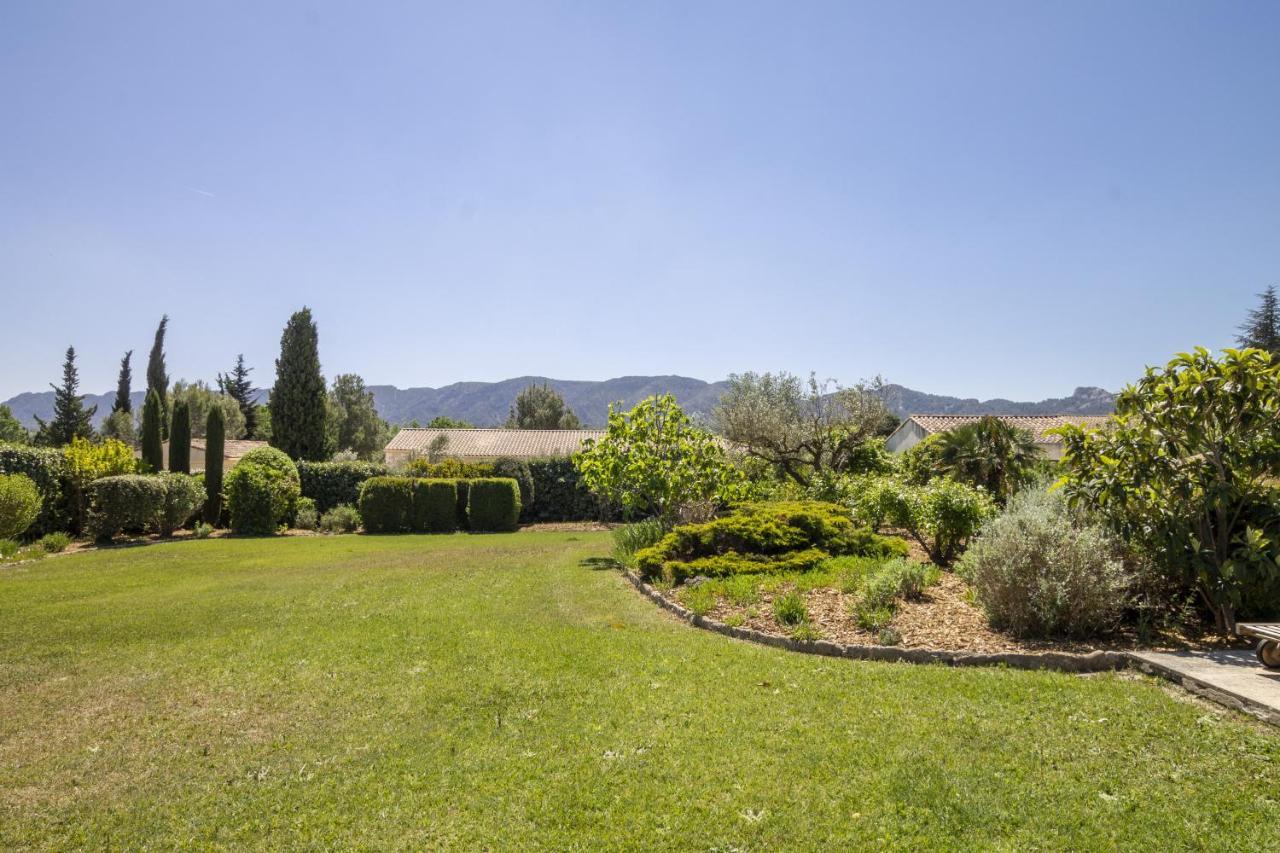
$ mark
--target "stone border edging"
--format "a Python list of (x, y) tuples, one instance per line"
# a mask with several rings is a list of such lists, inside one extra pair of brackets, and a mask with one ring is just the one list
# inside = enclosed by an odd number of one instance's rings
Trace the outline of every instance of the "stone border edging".
[(694, 626), (738, 639), (797, 652), (855, 659), (915, 663), (937, 663), (953, 666), (981, 666), (1004, 665), (1012, 668), (1034, 670), (1043, 669), (1077, 673), (1117, 670), (1129, 666), (1132, 658), (1124, 652), (1098, 651), (1083, 654), (1064, 652), (1000, 652), (988, 653), (834, 643), (826, 640), (804, 641), (747, 628), (730, 626), (718, 621), (697, 615), (675, 602), (671, 601), (629, 569), (624, 569), (623, 574), (641, 593), (672, 614)]

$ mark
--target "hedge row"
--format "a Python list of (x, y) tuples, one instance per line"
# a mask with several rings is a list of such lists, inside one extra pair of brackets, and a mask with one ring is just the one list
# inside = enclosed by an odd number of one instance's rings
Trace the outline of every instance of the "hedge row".
[(297, 463), (302, 496), (315, 501), (317, 512), (322, 514), (339, 505), (355, 506), (359, 501), (361, 485), (370, 478), (387, 475), (389, 469), (384, 465), (366, 462), (312, 462), (302, 461)]
[(198, 477), (177, 473), (164, 473), (159, 475), (121, 475), (105, 477), (92, 482), (87, 489), (90, 507), (88, 527), (98, 540), (109, 540), (123, 531), (139, 533), (151, 531), (167, 536), (190, 520), (203, 507), (205, 496), (204, 489)]
[(431, 479), (407, 477), (380, 476), (367, 479), (360, 490), (359, 508), (365, 531), (371, 533), (426, 532), (451, 532), (460, 528), (489, 532), (513, 530), (517, 527), (520, 511), (519, 485), (513, 478), (484, 478), (472, 480)]

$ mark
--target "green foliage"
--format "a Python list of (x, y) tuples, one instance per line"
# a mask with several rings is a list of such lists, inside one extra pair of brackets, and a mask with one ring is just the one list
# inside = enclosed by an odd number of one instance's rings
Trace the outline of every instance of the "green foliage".
[(911, 485), (923, 485), (940, 474), (940, 458), (944, 433), (932, 433), (902, 453), (898, 461), (898, 468), (903, 480)]
[(938, 570), (931, 566), (903, 558), (882, 562), (864, 576), (858, 588), (858, 597), (854, 607), (853, 615), (859, 626), (866, 630), (878, 632), (887, 627), (893, 616), (900, 601), (919, 599), (927, 586), (937, 582), (940, 576)]
[(42, 507), (39, 515), (27, 533), (37, 536), (65, 529), (68, 524), (66, 501), (64, 497), (65, 461), (63, 453), (54, 449), (0, 444), (0, 474), (23, 474), (34, 482), (42, 497)]
[(1268, 286), (1262, 293), (1258, 294), (1259, 306), (1250, 312), (1245, 322), (1239, 327), (1240, 335), (1236, 338), (1240, 349), (1255, 348), (1267, 351), (1274, 357), (1280, 356), (1280, 301), (1274, 286)]
[(355, 505), (359, 502), (360, 488), (363, 482), (375, 476), (386, 476), (388, 472), (385, 465), (368, 462), (312, 462), (304, 461), (296, 464), (301, 480), (301, 494), (315, 500), (318, 511), (322, 514), (341, 504)]
[(659, 542), (666, 532), (661, 523), (654, 518), (614, 528), (613, 535), (614, 547), (613, 552), (615, 560), (623, 566), (635, 567), (635, 556), (640, 550), (651, 547)]
[(808, 621), (809, 619), (805, 598), (796, 591), (789, 591), (774, 598), (772, 605), (773, 614), (780, 625), (797, 626)]
[(142, 419), (141, 456), (145, 469), (151, 472), (157, 472), (164, 469), (163, 441), (163, 405), (159, 395), (155, 389), (150, 389), (147, 393), (144, 403)]
[(68, 534), (60, 532), (46, 534), (40, 538), (36, 544), (47, 553), (62, 553), (71, 543), (71, 538)]
[(232, 399), (240, 410), (244, 426), (244, 438), (258, 440), (269, 440), (269, 435), (264, 436), (258, 432), (259, 408), (255, 403), (252, 384), (248, 376), (252, 369), (245, 365), (243, 354), (240, 354), (231, 373), (226, 375), (220, 373), (217, 378), (217, 384), (222, 394)]
[(367, 479), (360, 488), (359, 511), (366, 533), (398, 533), (410, 531), (413, 518), (413, 478), (405, 477), (380, 476)]
[(957, 570), (968, 582), (993, 627), (1021, 637), (1063, 637), (1085, 638), (1109, 631), (1117, 625), (1128, 603), (1130, 579), (1125, 569), (1123, 542), (1100, 526), (1087, 523), (1070, 512), (1063, 494), (1028, 488), (1012, 497), (1005, 512), (987, 523), (958, 564)]
[(168, 472), (158, 475), (164, 489), (164, 498), (161, 510), (156, 520), (157, 532), (163, 537), (171, 536), (173, 531), (182, 527), (202, 508), (206, 497), (204, 487), (199, 478), (178, 472)]
[(122, 412), (128, 414), (132, 412), (131, 387), (131, 362), (132, 350), (125, 353), (121, 360), (118, 376), (117, 390), (110, 413), (114, 414)]
[(218, 407), (210, 407), (206, 423), (206, 447), (204, 481), (206, 495), (204, 517), (205, 521), (212, 525), (218, 523), (221, 516), (223, 497), (225, 454), (225, 417), (222, 409)]
[(351, 451), (362, 460), (374, 460), (380, 458), (389, 438), (389, 427), (377, 413), (372, 392), (367, 389), (362, 378), (354, 374), (343, 374), (336, 377), (329, 392), (328, 407), (330, 445), (340, 450)]
[(300, 482), (297, 469), (291, 459), (276, 448), (257, 448), (244, 456), (226, 477), (225, 488), (232, 530), (237, 533), (252, 535), (273, 535), (281, 525), (293, 519), (300, 494)]
[(79, 394), (78, 370), (75, 365), (76, 354), (73, 347), (68, 347), (63, 367), (63, 380), (61, 386), (49, 385), (55, 391), (53, 419), (47, 423), (36, 417), (39, 428), (35, 440), (40, 445), (58, 447), (68, 445), (76, 437), (91, 438), (94, 433), (91, 421), (98, 407), (85, 408), (83, 395)]
[(318, 528), (319, 518), (316, 503), (313, 499), (304, 496), (299, 498), (294, 521), (294, 527), (303, 530), (314, 530)]
[(511, 407), (506, 427), (510, 429), (531, 429), (546, 430), (577, 429), (581, 427), (580, 420), (567, 405), (561, 394), (545, 384), (541, 386), (529, 385), (519, 393)]
[(355, 507), (343, 504), (329, 510), (322, 515), (319, 522), (319, 529), (329, 533), (354, 533), (361, 526), (361, 518)]
[(546, 459), (530, 460), (527, 464), (532, 484), (530, 492), (534, 497), (532, 505), (524, 507), (522, 519), (530, 522), (550, 522), (596, 520), (610, 512), (584, 483), (571, 457), (555, 457)]
[(412, 518), (411, 529), (415, 532), (438, 533), (448, 533), (458, 529), (457, 507), (457, 481), (445, 479), (412, 479)]
[(1039, 456), (1032, 435), (994, 416), (984, 416), (977, 421), (957, 427), (942, 434), (937, 443), (936, 470), (957, 480), (984, 489), (1002, 505), (1017, 487), (1030, 479)]
[(458, 529), (466, 530), (470, 528), (468, 513), (471, 479), (455, 479), (458, 500), (457, 509)]
[(536, 490), (530, 466), (527, 462), (509, 457), (501, 457), (494, 460), (492, 467), (492, 476), (515, 479), (519, 486), (522, 509), (521, 519), (525, 519), (532, 514), (536, 498)]
[(9, 443), (23, 445), (29, 444), (31, 440), (30, 432), (16, 419), (8, 405), (0, 404), (0, 444)]
[(168, 470), (175, 473), (190, 474), (191, 426), (191, 415), (189, 406), (186, 400), (175, 396), (171, 407), (172, 413), (169, 447)]
[(474, 479), (470, 482), (467, 512), (469, 526), (472, 531), (489, 532), (503, 532), (517, 530), (521, 507), (519, 487), (515, 479), (494, 477)]
[(474, 425), (464, 420), (456, 419), (443, 415), (438, 415), (431, 420), (426, 426), (426, 428), (439, 429), (470, 429), (475, 428)]
[(661, 577), (672, 584), (697, 575), (712, 577), (744, 573), (808, 572), (832, 556), (842, 555), (891, 556), (906, 554), (906, 542), (873, 534), (865, 528), (856, 527), (841, 506), (819, 502), (774, 502), (743, 505), (730, 515), (703, 523), (677, 527), (656, 544), (636, 553), (636, 567), (648, 578)]
[(70, 528), (78, 532), (83, 526), (87, 509), (86, 489), (90, 483), (103, 477), (136, 473), (138, 466), (131, 449), (122, 442), (112, 439), (96, 443), (77, 436), (63, 450), (62, 475), (64, 479)]
[(130, 474), (106, 477), (93, 481), (88, 487), (89, 505), (88, 528), (99, 541), (108, 541), (123, 531), (143, 531), (155, 527), (165, 508), (166, 493), (165, 484), (160, 476)]
[(276, 380), (270, 397), (271, 415), (271, 443), (294, 459), (312, 461), (327, 460), (333, 451), (327, 429), (327, 395), (318, 354), (318, 333), (309, 308), (304, 308), (292, 315), (282, 335), (280, 356), (276, 362)]
[(875, 529), (888, 526), (904, 530), (923, 547), (933, 561), (941, 566), (949, 565), (959, 554), (984, 521), (995, 514), (996, 506), (987, 492), (945, 477), (936, 478), (922, 485), (915, 485), (893, 476), (862, 478), (857, 484), (859, 490), (850, 503), (855, 518)]
[(238, 440), (246, 437), (246, 428), (243, 413), (236, 400), (201, 381), (190, 383), (179, 381), (174, 383), (169, 397), (171, 409), (176, 407), (179, 401), (183, 401), (189, 410), (191, 436), (195, 438), (205, 438), (207, 433), (208, 416), (213, 409), (219, 409), (222, 415), (225, 439)]
[(411, 460), (406, 464), (405, 472), (407, 476), (441, 479), (474, 479), (493, 476), (493, 467), (492, 463), (467, 462), (454, 458), (445, 458), (435, 462), (420, 457)]
[(104, 421), (100, 429), (101, 437), (115, 439), (135, 448), (139, 446), (139, 439), (133, 414), (125, 411), (118, 411), (110, 414)]
[(750, 487), (745, 477), (728, 460), (720, 443), (708, 432), (694, 425), (669, 394), (644, 400), (625, 414), (610, 406), (606, 436), (598, 440), (589, 439), (574, 460), (583, 481), (592, 492), (622, 507), (628, 515), (653, 515), (670, 528), (683, 504), (710, 500), (722, 506), (748, 497)]
[[(158, 408), (155, 414), (159, 435), (158, 444), (167, 438), (168, 414), (168, 399), (169, 379), (165, 365), (164, 344), (168, 320), (167, 315), (163, 315), (154, 336), (153, 346), (150, 352), (147, 370), (147, 392), (148, 398), (153, 391), (156, 395)], [(145, 448), (147, 427), (144, 419), (144, 459), (146, 452)], [(153, 465), (152, 471), (161, 471), (163, 466), (157, 463)]]
[(199, 521), (193, 526), (192, 531), (193, 538), (200, 540), (209, 538), (214, 529), (212, 525), (203, 521)]
[(1141, 546), (1176, 580), (1199, 593), (1222, 632), (1231, 632), (1240, 612), (1264, 618), (1274, 614), (1280, 599), (1280, 485), (1276, 479), (1280, 462), (1280, 364), (1262, 349), (1226, 350), (1219, 359), (1201, 347), (1178, 355), (1163, 368), (1154, 368), (1117, 396), (1115, 417), (1107, 429), (1089, 432), (1074, 426), (1063, 427), (1065, 490), (1074, 505), (1096, 511), (1126, 540)]
[(0, 475), (0, 539), (14, 539), (28, 530), (35, 522), (40, 514), (42, 503), (41, 493), (33, 480), (22, 474)]

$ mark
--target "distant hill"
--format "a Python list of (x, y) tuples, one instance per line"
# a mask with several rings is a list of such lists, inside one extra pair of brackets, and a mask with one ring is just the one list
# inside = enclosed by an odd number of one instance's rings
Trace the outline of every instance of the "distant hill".
[[(610, 402), (619, 402), (628, 408), (648, 396), (672, 392), (690, 415), (709, 416), (727, 384), (677, 376), (630, 376), (601, 381), (558, 380), (542, 377), (526, 376), (495, 382), (463, 382), (437, 388), (399, 388), (388, 385), (370, 385), (380, 416), (395, 424), (426, 423), (438, 415), (464, 420), (479, 426), (501, 426), (515, 397), (527, 385), (544, 383), (560, 392), (587, 426), (603, 426)], [(928, 394), (898, 385), (885, 386), (885, 401), (896, 414), (1108, 414), (1113, 409), (1114, 395), (1100, 388), (1077, 388), (1071, 396), (1027, 403), (998, 399), (984, 401)], [(19, 420), (29, 427), (35, 427), (35, 415), (48, 420), (52, 413), (53, 391), (21, 393), (6, 402)], [(86, 405), (98, 405), (96, 420), (100, 424), (109, 412), (114, 392), (97, 395), (86, 395)], [(143, 393), (137, 390), (132, 396), (135, 410), (142, 406)]]

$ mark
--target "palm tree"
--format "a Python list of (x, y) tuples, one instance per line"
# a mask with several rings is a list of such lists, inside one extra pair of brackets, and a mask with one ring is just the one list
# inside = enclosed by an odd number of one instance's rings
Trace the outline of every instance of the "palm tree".
[(938, 460), (939, 471), (976, 486), (984, 487), (1001, 504), (1011, 495), (1015, 487), (1027, 477), (1038, 456), (1034, 440), (1030, 432), (1016, 427), (994, 416), (985, 416), (976, 421), (956, 428), (942, 434), (939, 441)]

